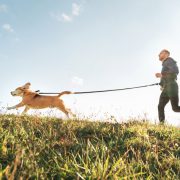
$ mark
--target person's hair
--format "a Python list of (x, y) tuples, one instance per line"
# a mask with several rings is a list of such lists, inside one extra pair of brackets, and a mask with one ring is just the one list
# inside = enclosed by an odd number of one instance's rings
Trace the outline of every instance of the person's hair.
[(168, 49), (163, 49), (162, 52), (164, 52), (168, 54), (169, 55), (170, 55), (170, 51), (166, 50)]

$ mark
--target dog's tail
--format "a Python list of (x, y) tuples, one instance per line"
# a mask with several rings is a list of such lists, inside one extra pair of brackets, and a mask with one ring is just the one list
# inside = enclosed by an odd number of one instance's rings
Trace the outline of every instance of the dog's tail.
[(68, 91), (64, 91), (60, 93), (59, 93), (58, 97), (59, 97), (66, 94), (73, 94), (73, 92)]

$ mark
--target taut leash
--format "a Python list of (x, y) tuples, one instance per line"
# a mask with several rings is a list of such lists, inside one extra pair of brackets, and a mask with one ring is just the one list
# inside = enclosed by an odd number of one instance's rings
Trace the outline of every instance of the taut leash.
[[(127, 90), (141, 88), (153, 86), (159, 85), (159, 83), (155, 83), (146, 85), (138, 86), (125, 88), (115, 89), (102, 90), (96, 91), (97, 90), (91, 91), (86, 91), (74, 92), (71, 94), (83, 94), (98, 93), (107, 92), (118, 91)], [(40, 94), (60, 94), (58, 93), (51, 92), (45, 93), (46, 92), (41, 92), (39, 90), (35, 92), (38, 92)]]

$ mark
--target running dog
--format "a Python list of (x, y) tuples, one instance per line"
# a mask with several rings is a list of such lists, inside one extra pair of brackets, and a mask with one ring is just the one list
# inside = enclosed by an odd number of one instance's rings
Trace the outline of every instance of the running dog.
[(21, 113), (24, 114), (30, 109), (35, 109), (52, 108), (56, 108), (60, 110), (64, 113), (65, 113), (68, 118), (69, 118), (69, 115), (71, 115), (75, 116), (71, 111), (70, 109), (66, 108), (62, 99), (60, 99), (61, 96), (65, 94), (72, 94), (72, 92), (68, 91), (64, 91), (60, 93), (56, 96), (47, 96), (41, 95), (36, 92), (31, 91), (30, 88), (31, 84), (29, 82), (24, 85), (15, 89), (15, 90), (11, 92), (11, 95), (14, 96), (18, 96), (22, 97), (22, 101), (18, 104), (14, 106), (6, 108), (9, 110), (13, 109), (17, 109), (21, 107), (25, 106), (25, 110)]

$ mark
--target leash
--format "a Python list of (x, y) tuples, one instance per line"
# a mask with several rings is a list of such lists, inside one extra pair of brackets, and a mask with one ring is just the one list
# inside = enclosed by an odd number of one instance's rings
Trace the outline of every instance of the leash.
[[(92, 91), (85, 91), (77, 92), (73, 92), (73, 94), (85, 94), (96, 93), (109, 92), (116, 91), (127, 90), (141, 88), (153, 86), (159, 85), (159, 83), (153, 83), (155, 84), (151, 84), (139, 86), (132, 87), (117, 89), (110, 89), (106, 90)], [(41, 92), (39, 90), (35, 92), (38, 92), (40, 94), (60, 94), (58, 93), (50, 93), (52, 92), (47, 93)]]

